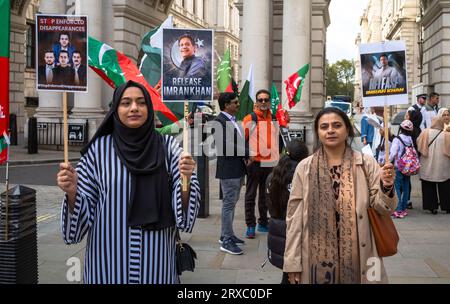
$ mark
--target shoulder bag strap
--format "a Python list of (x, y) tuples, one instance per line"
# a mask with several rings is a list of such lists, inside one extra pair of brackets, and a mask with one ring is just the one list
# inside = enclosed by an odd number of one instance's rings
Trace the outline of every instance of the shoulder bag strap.
[(444, 130), (440, 130), (440, 131), (428, 145), (429, 148), (437, 138), (443, 131)]

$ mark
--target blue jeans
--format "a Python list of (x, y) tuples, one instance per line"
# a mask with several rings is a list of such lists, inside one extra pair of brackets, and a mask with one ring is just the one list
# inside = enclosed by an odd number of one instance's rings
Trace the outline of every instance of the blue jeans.
[(243, 184), (243, 177), (239, 178), (233, 179), (221, 179), (220, 182), (223, 194), (223, 200), (221, 220), (222, 225), (221, 230), (221, 235), (223, 238), (223, 242), (234, 236), (233, 225), (235, 209), (236, 204), (239, 199), (240, 193), (241, 188)]
[(410, 176), (407, 176), (403, 174), (397, 169), (396, 170), (395, 185), (395, 189), (397, 194), (398, 200), (398, 205), (396, 211), (400, 212), (406, 209), (407, 207), (409, 197), (410, 185)]

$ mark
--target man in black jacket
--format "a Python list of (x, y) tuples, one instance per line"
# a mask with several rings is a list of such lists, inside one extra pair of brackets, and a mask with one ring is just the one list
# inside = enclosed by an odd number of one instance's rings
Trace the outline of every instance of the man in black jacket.
[(59, 56), (59, 61), (60, 65), (53, 69), (53, 80), (54, 84), (59, 85), (63, 85), (70, 86), (74, 84), (75, 75), (74, 70), (69, 64), (69, 54), (67, 51), (61, 50)]
[(86, 66), (82, 64), (82, 57), (80, 52), (78, 51), (74, 51), (72, 56), (74, 75), (74, 85), (85, 86), (86, 86), (87, 80), (87, 70)]
[(39, 66), (38, 69), (38, 84), (52, 84), (53, 82), (53, 70), (55, 67), (55, 56), (53, 52), (54, 51), (49, 50), (45, 51), (44, 58), (45, 61), (45, 65)]
[(238, 201), (246, 170), (246, 163), (249, 153), (243, 135), (243, 131), (240, 126), (235, 120), (235, 116), (239, 109), (239, 101), (235, 93), (221, 93), (218, 100), (221, 111), (216, 120), (220, 125), (220, 130), (216, 130), (214, 135), (217, 153), (217, 165), (216, 178), (220, 179), (220, 184), (223, 192), (222, 223), (221, 236), (219, 242), (221, 245), (220, 249), (225, 252), (236, 255), (242, 254), (243, 250), (238, 246), (246, 243), (234, 235), (233, 228), (234, 212), (237, 201)]

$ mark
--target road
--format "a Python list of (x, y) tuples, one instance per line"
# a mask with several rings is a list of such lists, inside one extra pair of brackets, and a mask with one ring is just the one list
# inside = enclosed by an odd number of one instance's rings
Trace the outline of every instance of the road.
[[(29, 165), (9, 166), (9, 181), (11, 185), (21, 184), (24, 185), (35, 185), (52, 186), (56, 186), (56, 176), (59, 169), (59, 164), (40, 164), (36, 165)], [(5, 173), (6, 169), (2, 166), (0, 169), (0, 181), (5, 180)]]

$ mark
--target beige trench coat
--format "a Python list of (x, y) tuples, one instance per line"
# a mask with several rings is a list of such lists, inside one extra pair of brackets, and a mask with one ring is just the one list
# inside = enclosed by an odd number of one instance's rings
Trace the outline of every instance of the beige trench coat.
[[(299, 164), (296, 169), (293, 180), (290, 198), (288, 204), (286, 220), (287, 224), (286, 246), (284, 258), (283, 272), (301, 272), (301, 283), (309, 283), (310, 276), (308, 267), (309, 263), (308, 210), (305, 204), (308, 200), (310, 194), (309, 183), (309, 174), (312, 156), (310, 156)], [(361, 283), (387, 283), (387, 278), (382, 259), (378, 259), (378, 255), (376, 248), (375, 241), (370, 226), (367, 210), (369, 206), (368, 199), (368, 190), (366, 180), (362, 166), (362, 154), (357, 152), (354, 155), (354, 164), (355, 183), (356, 209), (361, 277)], [(389, 213), (396, 209), (397, 202), (396, 194), (391, 198), (384, 194), (381, 190), (379, 174), (381, 170), (378, 164), (374, 158), (370, 156), (364, 155), (364, 161), (368, 178), (370, 182), (370, 200), (377, 211), (381, 213)], [(373, 256), (377, 259), (371, 259)]]

